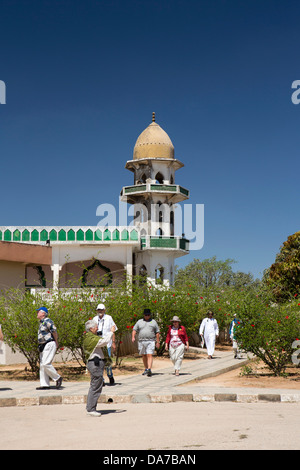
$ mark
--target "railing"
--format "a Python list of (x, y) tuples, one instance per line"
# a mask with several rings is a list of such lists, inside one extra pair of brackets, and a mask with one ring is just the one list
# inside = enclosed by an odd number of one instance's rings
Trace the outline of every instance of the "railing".
[(125, 186), (122, 190), (121, 196), (130, 195), (134, 193), (155, 192), (176, 194), (184, 196), (184, 198), (189, 198), (189, 190), (183, 187), (178, 185), (164, 184), (157, 184), (148, 183), (144, 184), (130, 186)]
[(186, 238), (172, 236), (168, 237), (164, 236), (145, 236), (141, 238), (141, 248), (144, 249), (158, 248), (169, 249), (181, 250), (185, 251), (189, 251), (189, 242)]

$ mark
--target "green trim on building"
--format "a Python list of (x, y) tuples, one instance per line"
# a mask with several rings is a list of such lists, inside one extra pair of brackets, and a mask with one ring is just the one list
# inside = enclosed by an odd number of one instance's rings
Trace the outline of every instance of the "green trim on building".
[(29, 241), (30, 239), (30, 234), (28, 230), (26, 228), (22, 233), (22, 241)]
[(13, 233), (13, 240), (16, 241), (21, 241), (21, 234), (20, 230), (16, 229)]
[(1, 227), (0, 234), (0, 241), (31, 242), (46, 242), (50, 239), (50, 242), (79, 242), (120, 241), (127, 242), (139, 240), (139, 233), (135, 228), (127, 229), (113, 228), (113, 230), (103, 227), (102, 229), (98, 227), (82, 229), (63, 227), (49, 228), (37, 228), (33, 227), (23, 228), (11, 227), (9, 228)]
[(178, 185), (172, 184), (150, 184), (147, 190), (147, 186), (148, 185), (144, 184), (129, 186), (124, 186), (122, 191), (124, 195), (139, 192), (163, 192), (161, 193), (168, 192), (182, 194), (187, 197), (189, 197), (189, 190)]
[(177, 239), (173, 238), (167, 238), (151, 237), (150, 240), (150, 248), (158, 247), (159, 248), (176, 248), (177, 246)]
[(176, 192), (177, 190), (177, 186), (175, 185), (171, 185), (155, 184), (151, 184), (150, 187), (151, 190), (158, 191), (167, 191)]
[(67, 233), (67, 240), (70, 241), (75, 241), (75, 231), (72, 229), (70, 229)]

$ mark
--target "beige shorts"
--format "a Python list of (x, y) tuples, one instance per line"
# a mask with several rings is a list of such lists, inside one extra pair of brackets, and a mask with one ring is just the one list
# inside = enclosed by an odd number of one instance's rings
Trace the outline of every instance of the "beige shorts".
[(153, 355), (155, 351), (155, 341), (139, 341), (138, 344), (139, 355), (151, 354)]

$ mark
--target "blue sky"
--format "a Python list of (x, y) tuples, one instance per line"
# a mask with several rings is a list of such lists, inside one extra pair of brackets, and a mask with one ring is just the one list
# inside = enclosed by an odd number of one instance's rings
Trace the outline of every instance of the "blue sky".
[(0, 78), (6, 85), (6, 105), (0, 105), (0, 138), (1, 184), (0, 225), (97, 225), (96, 209), (102, 202), (117, 205), (121, 187), (134, 183), (132, 173), (124, 168), (127, 160), (132, 159), (133, 148), (138, 135), (150, 124), (152, 112), (156, 111), (156, 120), (169, 135), (175, 147), (175, 156), (186, 165), (176, 173), (176, 183), (190, 189), (190, 204), (205, 204), (204, 248), (178, 259), (178, 265), (183, 266), (194, 258), (236, 259), (234, 269), (252, 273), (257, 277), (274, 262), (276, 254), (287, 237), (300, 229), (299, 190), (300, 107), (291, 103), (292, 81), (300, 79), (299, 51), (300, 35), (299, 21), (300, 7), (299, 1), (179, 0), (55, 0), (49, 1), (0, 0), (1, 27), (0, 32), (1, 53)]

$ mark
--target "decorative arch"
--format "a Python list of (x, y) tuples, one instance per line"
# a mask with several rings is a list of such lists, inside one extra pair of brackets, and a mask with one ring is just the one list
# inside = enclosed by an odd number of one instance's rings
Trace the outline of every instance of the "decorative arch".
[(146, 266), (143, 264), (139, 269), (139, 285), (142, 286), (146, 284), (147, 280), (147, 274), (148, 274)]
[(175, 225), (174, 222), (174, 210), (171, 210), (170, 213), (170, 235), (173, 236), (174, 236)]
[(140, 265), (139, 274), (143, 276), (147, 275), (147, 269), (145, 265), (143, 264), (141, 267)]
[(41, 287), (45, 288), (46, 286), (46, 278), (45, 273), (42, 266), (40, 265), (36, 265), (29, 268), (35, 270), (38, 276), (38, 279), (35, 281), (33, 281), (39, 283), (37, 284), (31, 284), (27, 283), (27, 278), (25, 281), (25, 286), (26, 288), (31, 287)]
[(164, 180), (164, 177), (161, 172), (158, 172), (155, 177), (156, 183), (161, 184), (163, 184)]
[(164, 269), (160, 264), (156, 266), (155, 273), (155, 280), (156, 284), (163, 284), (164, 278)]
[(112, 283), (112, 274), (110, 269), (102, 264), (98, 259), (95, 259), (93, 263), (89, 266), (83, 270), (82, 277), (82, 287), (96, 287), (93, 285), (87, 284), (87, 278), (90, 271), (91, 271), (97, 267), (105, 271), (106, 275), (107, 282), (102, 284), (103, 283), (97, 284), (97, 286), (104, 287)]

